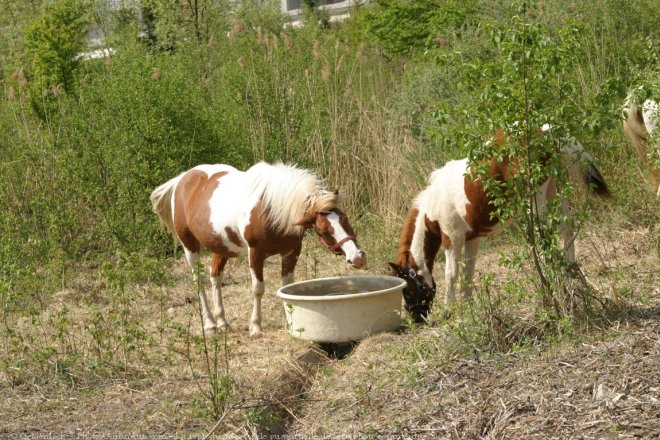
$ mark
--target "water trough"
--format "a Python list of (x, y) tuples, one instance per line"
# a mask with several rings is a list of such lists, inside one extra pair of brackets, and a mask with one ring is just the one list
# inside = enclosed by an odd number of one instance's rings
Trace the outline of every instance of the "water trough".
[(358, 275), (316, 279), (294, 283), (280, 288), (277, 293), (284, 303), (288, 329), (293, 336), (306, 340), (322, 343), (342, 343), (358, 341), (371, 334), (380, 332), (397, 330), (401, 323), (401, 313), (402, 291), (406, 281), (395, 277), (380, 275)]

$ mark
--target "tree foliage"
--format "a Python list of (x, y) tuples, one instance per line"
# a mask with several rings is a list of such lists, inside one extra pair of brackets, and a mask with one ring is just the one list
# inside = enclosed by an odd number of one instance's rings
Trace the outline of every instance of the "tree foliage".
[[(573, 183), (569, 181), (562, 155), (562, 147), (568, 147), (580, 140), (589, 139), (601, 129), (600, 113), (582, 105), (575, 99), (581, 87), (579, 78), (574, 75), (584, 50), (583, 29), (570, 21), (558, 29), (530, 18), (530, 2), (523, 1), (509, 23), (482, 22), (481, 27), (490, 40), (493, 50), (492, 58), (465, 60), (460, 53), (438, 53), (437, 62), (458, 72), (455, 87), (462, 93), (461, 103), (441, 103), (436, 113), (445, 143), (458, 142), (467, 149), (474, 178), (481, 182), (492, 201), (495, 216), (501, 221), (515, 224), (520, 237), (525, 241), (527, 257), (521, 261), (533, 261), (538, 283), (537, 298), (540, 309), (553, 324), (574, 313), (590, 311), (593, 297), (588, 286), (574, 276), (581, 272), (566, 261), (563, 244), (558, 237), (561, 223), (579, 224), (582, 205), (574, 208), (577, 218), (566, 218), (560, 210), (560, 199), (573, 199)], [(558, 197), (548, 202), (547, 212), (541, 213), (536, 197), (542, 184), (551, 176), (559, 188)], [(488, 175), (492, 157), (499, 162), (507, 161), (514, 170), (508, 177)], [(509, 137), (505, 142), (487, 142), (501, 128)], [(540, 129), (544, 126), (553, 127), (541, 135)], [(579, 154), (576, 160), (583, 166)]]
[(29, 1), (19, 0), (4, 0), (2, 12), (0, 16), (0, 78), (7, 74), (15, 60), (22, 58), (23, 54), (22, 38), (24, 31), (29, 23), (33, 22), (40, 12), (42, 0)]
[(446, 44), (448, 39), (460, 32), (461, 27), (469, 21), (474, 19), (476, 0), (420, 0), (416, 1), (394, 0), (375, 0), (381, 8), (373, 12), (368, 12), (366, 18), (368, 30), (385, 49), (388, 53), (395, 54), (416, 52), (424, 49), (434, 44)]
[(194, 42), (200, 44), (207, 43), (214, 32), (218, 31), (218, 27), (223, 28), (221, 17), (227, 13), (229, 7), (225, 1), (213, 0), (141, 0), (140, 5), (143, 29), (149, 39), (151, 46), (160, 50), (174, 50), (188, 42)]
[(76, 85), (76, 77), (75, 73), (81, 61), (78, 55), (83, 51), (87, 44), (86, 39), (89, 21), (88, 12), (89, 4), (84, 0), (58, 0), (46, 6), (43, 15), (28, 28), (25, 38), (25, 43), (31, 63), (30, 68), (33, 79), (33, 92), (40, 94), (52, 92), (54, 88), (62, 87), (65, 92), (73, 92)]

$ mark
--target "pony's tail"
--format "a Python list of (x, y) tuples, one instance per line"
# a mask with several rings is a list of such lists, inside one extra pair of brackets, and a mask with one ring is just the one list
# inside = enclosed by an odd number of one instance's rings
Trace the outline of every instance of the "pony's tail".
[(174, 226), (174, 221), (172, 209), (172, 201), (175, 189), (184, 174), (182, 173), (159, 186), (151, 193), (150, 198), (153, 212), (158, 215), (161, 226), (170, 232), (176, 241), (177, 239)]
[(574, 144), (563, 147), (564, 160), (568, 169), (569, 175), (571, 179), (585, 186), (591, 191), (601, 198), (611, 198), (612, 194), (602, 174), (594, 162), (593, 158), (588, 153), (584, 151), (583, 147), (578, 141)]
[(588, 165), (582, 174), (585, 185), (593, 191), (594, 193), (602, 198), (608, 198), (612, 197), (612, 195), (605, 180), (600, 171), (597, 167), (593, 162), (594, 161), (589, 160)]

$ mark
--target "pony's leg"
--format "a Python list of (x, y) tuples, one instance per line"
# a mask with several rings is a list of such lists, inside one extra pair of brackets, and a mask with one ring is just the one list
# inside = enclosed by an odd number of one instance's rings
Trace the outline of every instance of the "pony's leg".
[(460, 268), (459, 263), (461, 256), (464, 243), (462, 240), (452, 240), (451, 244), (445, 251), (446, 260), (445, 277), (446, 292), (445, 299), (445, 304), (451, 304), (455, 302), (456, 294), (456, 284), (459, 277), (459, 272)]
[(199, 253), (191, 251), (184, 247), (184, 252), (188, 263), (193, 273), (193, 280), (198, 289), (200, 306), (200, 309), (203, 321), (203, 328), (206, 333), (211, 333), (215, 332), (216, 324), (210, 312), (205, 291), (204, 284), (200, 278), (198, 272)]
[(261, 327), (261, 302), (265, 288), (264, 289), (263, 267), (265, 258), (263, 254), (254, 248), (249, 248), (249, 262), (252, 280), (252, 293), (254, 297), (253, 309), (250, 322), (250, 336), (254, 337), (259, 336), (262, 330)]
[(294, 272), (302, 247), (302, 242), (295, 248), (289, 253), (281, 256), (281, 263), (282, 269), (281, 273), (282, 279), (282, 287), (292, 283), (294, 280)]
[(473, 284), (473, 280), (478, 251), (479, 251), (479, 237), (465, 242), (465, 276), (464, 297), (467, 299), (472, 296)]
[(569, 202), (564, 198), (562, 198), (560, 204), (561, 213), (563, 218), (560, 224), (560, 228), (563, 244), (564, 242), (565, 255), (567, 260), (570, 264), (574, 264), (576, 260), (575, 255), (574, 239), (575, 239), (573, 227), (571, 225), (569, 216), (571, 215)]
[(214, 305), (213, 316), (216, 322), (217, 328), (224, 331), (228, 330), (229, 326), (225, 316), (221, 291), (221, 285), (224, 268), (228, 260), (228, 258), (220, 256), (219, 254), (213, 253), (210, 269), (211, 290), (214, 301)]

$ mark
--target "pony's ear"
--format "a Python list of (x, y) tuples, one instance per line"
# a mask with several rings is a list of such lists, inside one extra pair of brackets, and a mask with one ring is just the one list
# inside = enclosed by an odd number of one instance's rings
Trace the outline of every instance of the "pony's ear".
[(293, 225), (298, 226), (302, 226), (305, 228), (312, 228), (316, 220), (317, 213), (315, 212), (311, 212)]
[(340, 192), (338, 188), (334, 190), (333, 193), (337, 198), (337, 200), (342, 201), (345, 199), (345, 194)]
[(387, 264), (394, 270), (395, 274), (403, 276), (405, 273), (403, 269), (398, 265), (394, 263), (390, 262)]

